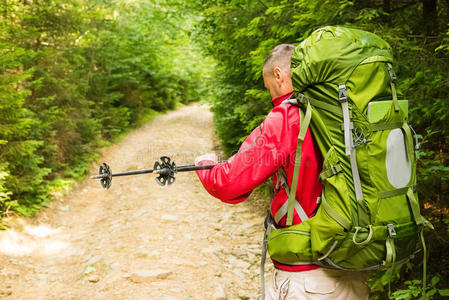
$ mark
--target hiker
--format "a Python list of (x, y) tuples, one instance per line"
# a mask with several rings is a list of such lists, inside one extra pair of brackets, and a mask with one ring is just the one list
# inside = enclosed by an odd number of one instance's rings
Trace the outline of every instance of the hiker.
[[(263, 69), (264, 82), (272, 97), (273, 109), (259, 126), (255, 128), (242, 144), (238, 153), (225, 162), (217, 164), (213, 169), (197, 171), (198, 176), (206, 190), (213, 196), (227, 203), (236, 204), (246, 200), (254, 188), (259, 186), (272, 176), (275, 195), (271, 203), (270, 211), (276, 227), (286, 227), (288, 194), (292, 182), (300, 123), (298, 107), (282, 102), (290, 98), (294, 92), (290, 75), (290, 59), (295, 46), (282, 43), (273, 49), (265, 61)], [(315, 265), (286, 265), (273, 260), (275, 271), (265, 293), (267, 299), (368, 299), (368, 287), (365, 282), (366, 277), (364, 273), (328, 269)], [(296, 197), (302, 208), (293, 210), (293, 225), (298, 224), (306, 219), (314, 216), (322, 190), (322, 186), (319, 180), (323, 158), (310, 131), (307, 130), (302, 147)], [(204, 165), (218, 162), (217, 155), (210, 153), (195, 158), (195, 165)]]

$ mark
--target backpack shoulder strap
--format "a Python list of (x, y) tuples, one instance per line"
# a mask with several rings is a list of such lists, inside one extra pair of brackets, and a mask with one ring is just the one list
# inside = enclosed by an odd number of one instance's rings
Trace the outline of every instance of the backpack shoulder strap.
[[(296, 199), (296, 193), (298, 181), (301, 160), (302, 144), (305, 138), (306, 133), (311, 121), (312, 113), (312, 106), (307, 102), (306, 112), (304, 113), (301, 107), (299, 108), (300, 120), (300, 130), (299, 130), (297, 147), (295, 156), (295, 160), (293, 176), (289, 195), (288, 200), (288, 207), (286, 225), (291, 227), (293, 220), (293, 210), (295, 207), (295, 202), (299, 203)], [(302, 221), (308, 219), (308, 217), (300, 205), (298, 206), (302, 209), (297, 210), (297, 212), (300, 217)]]

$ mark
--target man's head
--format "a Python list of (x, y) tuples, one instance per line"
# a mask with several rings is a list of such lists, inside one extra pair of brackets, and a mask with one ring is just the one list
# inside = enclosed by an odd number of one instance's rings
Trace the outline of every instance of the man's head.
[(290, 68), (291, 56), (293, 51), (295, 47), (290, 44), (280, 44), (273, 49), (265, 60), (263, 70), (263, 75), (265, 87), (269, 90), (272, 97), (274, 98), (288, 93), (293, 90), (292, 83), (290, 75)]

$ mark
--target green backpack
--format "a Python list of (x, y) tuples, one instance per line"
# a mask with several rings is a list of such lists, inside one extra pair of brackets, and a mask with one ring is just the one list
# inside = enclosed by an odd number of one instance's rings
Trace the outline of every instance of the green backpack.
[[(272, 231), (267, 238), (268, 252), (273, 259), (281, 263), (290, 265), (313, 264), (345, 270), (371, 270), (387, 267), (407, 261), (420, 249), (420, 238), (425, 252), (425, 247), (422, 232), (425, 227), (433, 227), (421, 216), (416, 190), (416, 162), (415, 151), (418, 144), (408, 123), (408, 100), (398, 100), (395, 85), (395, 75), (392, 68), (393, 59), (391, 47), (375, 34), (359, 30), (340, 27), (325, 27), (315, 31), (294, 50), (291, 61), (291, 74), (296, 98), (284, 101), (300, 107), (300, 129), (292, 185), (289, 192), (287, 222), (288, 227)], [(320, 204), (315, 216), (308, 219), (302, 219), (302, 223), (292, 226), (293, 209), (302, 217), (295, 197), (299, 171), (302, 141), (309, 126), (324, 159), (320, 179), (323, 185), (322, 196), (317, 200)]]

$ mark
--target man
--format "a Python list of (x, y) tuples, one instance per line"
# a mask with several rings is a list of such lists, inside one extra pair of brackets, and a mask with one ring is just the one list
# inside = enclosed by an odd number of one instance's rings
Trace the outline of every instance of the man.
[[(292, 181), (299, 128), (299, 112), (296, 106), (281, 103), (292, 96), (293, 92), (292, 81), (290, 75), (290, 58), (295, 46), (287, 44), (281, 44), (273, 49), (265, 61), (263, 69), (264, 82), (272, 97), (273, 109), (259, 127), (253, 130), (241, 146), (239, 152), (226, 162), (218, 164), (213, 169), (197, 171), (198, 176), (206, 190), (213, 196), (227, 203), (235, 204), (243, 201), (249, 196), (253, 189), (265, 182), (268, 178), (273, 177), (275, 196), (270, 206), (271, 214), (279, 227), (285, 227), (286, 215), (279, 214), (281, 207), (288, 201), (288, 195), (282, 186), (281, 173), (285, 171), (289, 187)], [(285, 265), (273, 260), (275, 268), (271, 284), (267, 286), (266, 295), (268, 299), (368, 299), (368, 288), (359, 274), (321, 268), (315, 265), (303, 265), (299, 266)], [(311, 132), (307, 131), (303, 145), (296, 198), (303, 208), (308, 217), (313, 217), (317, 206), (317, 199), (320, 195), (322, 187), (318, 179), (321, 169), (322, 157), (318, 148), (314, 142)], [(195, 165), (217, 163), (217, 156), (213, 154), (206, 154), (196, 158)], [(301, 222), (299, 215), (294, 210), (293, 225)]]

